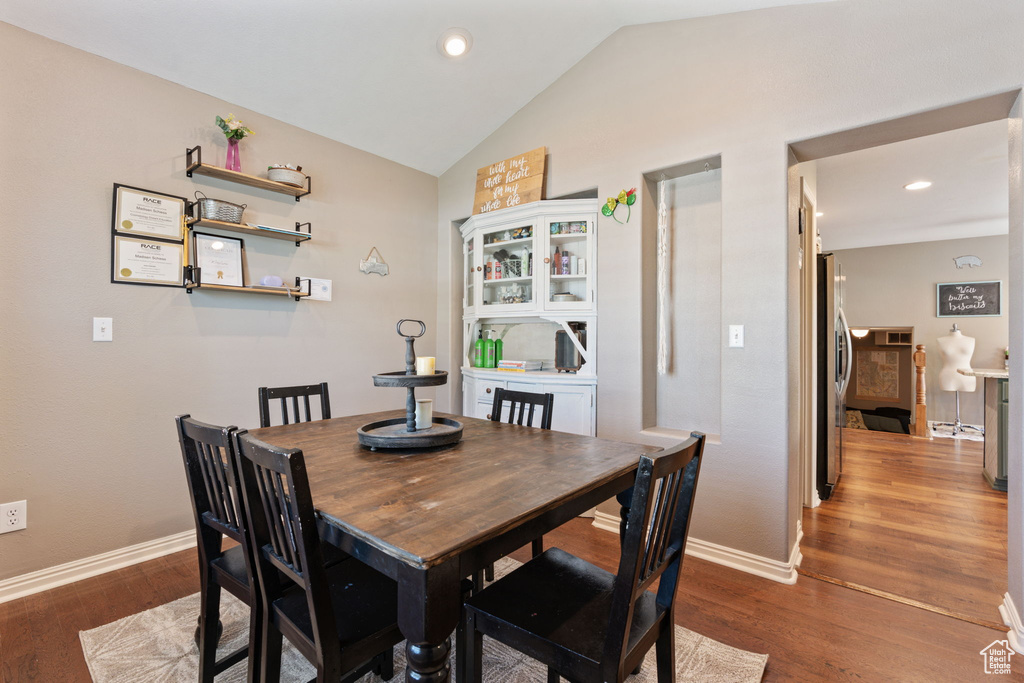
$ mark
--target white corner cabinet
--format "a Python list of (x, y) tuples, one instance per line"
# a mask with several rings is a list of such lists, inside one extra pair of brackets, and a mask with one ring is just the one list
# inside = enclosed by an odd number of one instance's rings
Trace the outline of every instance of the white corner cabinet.
[[(541, 201), (471, 217), (462, 225), (463, 249), (463, 414), (489, 420), (495, 388), (555, 395), (552, 424), (554, 430), (596, 436), (597, 342), (597, 220), (599, 201), (595, 199)], [(532, 324), (548, 325), (540, 336), (551, 341), (545, 345), (536, 341), (527, 350), (506, 344), (504, 358), (520, 360), (553, 360), (556, 330), (565, 330), (584, 363), (577, 372), (559, 372), (554, 369), (519, 373), (472, 366), (474, 344), (481, 330), (489, 327), (504, 335), (506, 328)], [(580, 324), (587, 329), (583, 340), (572, 332)]]

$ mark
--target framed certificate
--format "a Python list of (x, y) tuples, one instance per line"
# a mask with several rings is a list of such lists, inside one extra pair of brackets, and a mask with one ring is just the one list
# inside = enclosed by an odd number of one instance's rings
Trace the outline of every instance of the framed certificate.
[(242, 239), (193, 232), (194, 258), (194, 266), (200, 268), (199, 285), (216, 285), (245, 287), (243, 262), (244, 244)]
[(113, 239), (112, 282), (152, 285), (174, 286), (183, 287), (183, 266), (184, 248), (182, 244), (167, 241), (143, 239), (119, 235), (115, 235)]
[(185, 225), (185, 208), (186, 202), (184, 198), (114, 183), (112, 229), (113, 233), (126, 234), (172, 240), (183, 244)]

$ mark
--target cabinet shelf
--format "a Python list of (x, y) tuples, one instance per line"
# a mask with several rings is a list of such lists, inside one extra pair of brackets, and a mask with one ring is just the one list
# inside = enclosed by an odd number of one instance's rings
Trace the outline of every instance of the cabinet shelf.
[(530, 243), (533, 241), (533, 236), (508, 240), (497, 242), (492, 242), (484, 244), (483, 247), (486, 250), (494, 249), (510, 245)]
[(301, 232), (299, 227), (306, 226), (307, 230), (311, 230), (309, 223), (301, 224), (296, 222), (295, 230), (255, 228), (244, 224), (233, 223), (209, 219), (202, 219), (188, 223), (189, 229), (200, 228), (215, 229), (281, 240), (293, 241), (297, 247), (300, 243), (311, 240), (311, 232)]
[(533, 276), (522, 276), (524, 277), (508, 278), (501, 278), (485, 280), (483, 282), (484, 285), (491, 285), (504, 284), (516, 282), (533, 281)]
[(202, 162), (202, 156), (201, 145), (186, 149), (186, 176), (191, 177), (195, 174), (203, 175), (295, 197), (296, 201), (311, 193), (311, 179), (307, 174), (305, 187), (291, 185), (244, 173), (227, 169)]
[(550, 276), (552, 280), (571, 280), (586, 279), (588, 275), (584, 274), (553, 274)]
[(551, 234), (549, 237), (549, 241), (553, 242), (557, 242), (577, 240), (586, 240), (588, 233), (581, 232), (579, 233), (561, 233)]

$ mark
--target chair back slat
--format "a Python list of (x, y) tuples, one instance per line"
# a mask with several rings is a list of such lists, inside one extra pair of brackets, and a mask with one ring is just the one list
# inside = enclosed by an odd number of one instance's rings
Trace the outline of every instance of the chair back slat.
[(260, 427), (267, 427), (272, 426), (273, 420), (271, 413), (271, 401), (280, 401), (280, 423), (285, 425), (302, 422), (314, 421), (310, 398), (318, 395), (320, 399), (320, 419), (330, 419), (331, 415), (328, 387), (327, 382), (314, 385), (305, 385), (285, 387), (262, 387), (258, 389)]
[(197, 528), (204, 526), (210, 527), (238, 542), (242, 541), (244, 522), (237, 491), (231, 436), (236, 427), (219, 427), (199, 422), (185, 414), (176, 418), (181, 449), (185, 465), (196, 518)]
[(630, 673), (625, 669), (630, 653), (627, 648), (636, 600), (658, 580), (657, 604), (669, 612), (667, 618), (671, 621), (679, 569), (684, 552), (705, 439), (704, 434), (693, 432), (690, 438), (676, 446), (654, 455), (641, 457), (633, 490), (632, 502), (622, 543), (620, 562), (613, 589), (611, 614), (602, 657), (603, 680), (623, 680)]
[[(492, 406), (491, 421), (502, 421), (502, 415), (507, 404), (508, 408), (508, 423), (523, 426), (534, 426), (544, 429), (550, 429), (554, 395), (550, 393), (545, 394), (507, 390), (496, 387)], [(534, 424), (535, 410), (541, 407), (539, 424)]]

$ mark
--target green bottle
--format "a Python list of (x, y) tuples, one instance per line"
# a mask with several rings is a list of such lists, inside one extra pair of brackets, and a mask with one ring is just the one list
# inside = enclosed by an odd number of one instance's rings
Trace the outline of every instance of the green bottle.
[(480, 331), (478, 335), (478, 339), (475, 343), (473, 359), (473, 367), (481, 368), (484, 367), (484, 358), (485, 354), (484, 347), (484, 341), (482, 337), (482, 331)]
[(493, 331), (489, 331), (489, 335), (487, 339), (483, 340), (484, 348), (484, 368), (496, 368), (495, 353), (495, 343), (492, 337)]
[(497, 367), (498, 363), (503, 360), (503, 342), (500, 337), (494, 340), (495, 348), (495, 367)]

